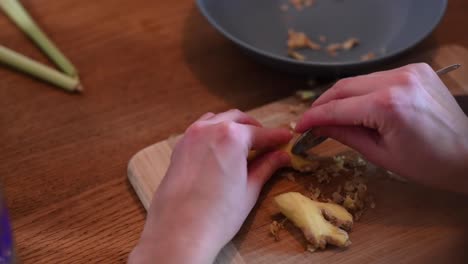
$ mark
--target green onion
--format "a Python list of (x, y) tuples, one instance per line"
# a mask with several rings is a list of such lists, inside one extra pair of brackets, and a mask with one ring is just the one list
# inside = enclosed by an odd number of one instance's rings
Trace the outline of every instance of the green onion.
[(49, 67), (33, 60), (12, 50), (0, 45), (0, 63), (2, 63), (20, 71), (22, 71), (42, 80), (46, 81), (66, 90), (71, 92), (75, 91), (82, 92), (82, 87), (78, 79), (71, 77)]
[(296, 91), (296, 97), (301, 100), (304, 101), (312, 100), (313, 99), (317, 98), (319, 94), (316, 92), (312, 90), (298, 90), (300, 91)]
[(67, 74), (72, 77), (77, 77), (77, 72), (75, 68), (71, 63), (60, 51), (44, 33), (37, 25), (24, 8), (18, 0), (0, 0), (0, 7), (20, 29), (32, 39), (49, 57), (59, 68)]

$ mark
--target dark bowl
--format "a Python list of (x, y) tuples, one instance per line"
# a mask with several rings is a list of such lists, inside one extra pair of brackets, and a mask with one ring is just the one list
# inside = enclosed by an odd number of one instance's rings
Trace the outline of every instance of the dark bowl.
[[(420, 42), (433, 31), (442, 18), (447, 6), (447, 0), (315, 0), (314, 4), (299, 11), (294, 8), (288, 0), (197, 0), (197, 4), (201, 12), (214, 27), (226, 37), (242, 48), (259, 61), (263, 63), (285, 71), (319, 77), (331, 76), (335, 77), (362, 73), (413, 47)], [(329, 43), (342, 42), (351, 37), (355, 37), (360, 40), (360, 44), (351, 50), (340, 52), (336, 57), (330, 56), (326, 51), (300, 50), (301, 54), (305, 55), (307, 59), (303, 61), (298, 61), (287, 56), (287, 47), (288, 29), (305, 32), (311, 39), (317, 42), (320, 35), (326, 36), (327, 40), (323, 47)], [(377, 56), (373, 59), (361, 62), (361, 56), (372, 51)], [(287, 3), (289, 7), (287, 11), (282, 10), (281, 6)]]

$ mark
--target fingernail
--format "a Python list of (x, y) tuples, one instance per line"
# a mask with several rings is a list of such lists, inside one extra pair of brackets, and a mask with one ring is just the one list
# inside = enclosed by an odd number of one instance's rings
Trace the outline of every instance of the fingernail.
[(302, 130), (301, 127), (301, 120), (298, 122), (297, 123), (294, 130), (295, 132), (299, 133), (303, 132), (300, 130)]

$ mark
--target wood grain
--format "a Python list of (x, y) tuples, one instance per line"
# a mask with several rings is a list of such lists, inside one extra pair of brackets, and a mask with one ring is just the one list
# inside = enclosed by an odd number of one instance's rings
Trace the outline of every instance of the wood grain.
[[(168, 1), (118, 0), (84, 1), (22, 0), (24, 4), (43, 28), (74, 63), (80, 71), (86, 90), (82, 96), (70, 95), (0, 66), (0, 180), (7, 199), (16, 237), (19, 258), (26, 263), (51, 262), (43, 260), (58, 260), (63, 263), (107, 263), (123, 262), (138, 238), (144, 223), (144, 210), (126, 179), (126, 163), (138, 150), (182, 131), (200, 115), (208, 111), (218, 112), (231, 108), (247, 110), (284, 97), (305, 86), (303, 81), (271, 70), (255, 63), (211, 28), (194, 7), (193, 1), (181, 0)], [(464, 27), (468, 3), (462, 0), (450, 0), (445, 18), (432, 36), (396, 63), (415, 58), (422, 52), (439, 45), (455, 43), (468, 48), (468, 38)], [(49, 63), (32, 43), (4, 17), (0, 14), (0, 42), (42, 62)], [(112, 231), (112, 235), (101, 235), (99, 231), (105, 229)], [(48, 239), (30, 240), (39, 235)], [(120, 213), (115, 213), (116, 205), (120, 205)]]

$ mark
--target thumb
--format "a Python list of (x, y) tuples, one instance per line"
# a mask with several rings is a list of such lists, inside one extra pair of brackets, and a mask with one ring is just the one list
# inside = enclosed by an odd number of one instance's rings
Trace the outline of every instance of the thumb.
[(273, 175), (275, 171), (290, 164), (290, 157), (286, 152), (282, 151), (273, 151), (265, 154), (256, 159), (249, 164), (248, 172), (249, 188), (250, 186), (257, 196), (262, 187), (269, 178)]

